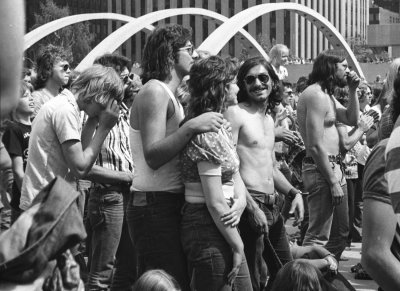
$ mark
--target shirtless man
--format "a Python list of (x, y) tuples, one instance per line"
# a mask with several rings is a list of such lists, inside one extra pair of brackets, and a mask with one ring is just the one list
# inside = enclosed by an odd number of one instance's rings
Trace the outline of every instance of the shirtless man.
[[(309, 193), (308, 198), (309, 214), (309, 226), (304, 239), (303, 245), (322, 245), (335, 255), (338, 262), (341, 254), (345, 248), (349, 230), (347, 192), (346, 181), (342, 172), (341, 163), (342, 159), (339, 155), (339, 135), (336, 125), (337, 121), (352, 126), (357, 126), (359, 115), (359, 105), (356, 90), (360, 81), (356, 73), (349, 70), (346, 58), (323, 52), (317, 58), (314, 64), (313, 69), (309, 77), (309, 85), (300, 96), (297, 111), (298, 120), (300, 133), (305, 143), (306, 151), (306, 156), (303, 161), (303, 179), (305, 190)], [(349, 102), (346, 110), (333, 96), (335, 86), (343, 87), (347, 84), (349, 88)]]
[[(254, 290), (262, 290), (261, 282), (264, 275), (262, 268), (262, 258), (266, 263), (271, 276), (270, 283), (282, 265), (292, 260), (283, 219), (280, 212), (283, 201), (274, 189), (290, 196), (292, 201), (291, 213), (295, 213), (298, 221), (302, 220), (304, 211), (301, 193), (290, 184), (276, 166), (274, 148), (275, 137), (274, 132), (274, 122), (271, 116), (266, 113), (269, 108), (273, 107), (277, 98), (279, 81), (271, 65), (262, 58), (256, 57), (247, 60), (239, 70), (237, 78), (239, 90), (238, 95), (238, 105), (230, 106), (224, 114), (225, 118), (231, 123), (233, 138), (240, 160), (240, 174), (248, 190), (246, 211), (239, 226), (243, 241)], [(227, 217), (233, 213), (227, 213)]]

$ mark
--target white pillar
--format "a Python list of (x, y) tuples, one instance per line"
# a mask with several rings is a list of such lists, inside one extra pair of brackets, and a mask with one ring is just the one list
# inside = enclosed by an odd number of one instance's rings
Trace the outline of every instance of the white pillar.
[[(131, 59), (132, 63), (133, 63), (137, 60), (132, 59), (132, 39), (130, 38), (126, 43), (126, 56)], [(129, 1), (125, 1), (125, 14), (127, 15), (131, 15), (131, 2)], [(129, 69), (130, 71), (130, 68)]]
[[(241, 53), (242, 46), (239, 40), (235, 35), (234, 38), (234, 56), (239, 57)], [(242, 11), (242, 0), (235, 0), (234, 3), (234, 13), (236, 14)]]
[[(197, 15), (195, 17), (195, 27), (193, 28), (195, 31), (195, 46), (199, 46), (202, 43), (203, 39), (203, 16)], [(202, 0), (195, 0), (195, 6), (198, 7), (202, 7)]]
[[(300, 56), (301, 57), (304, 59), (306, 58), (305, 50), (306, 42), (305, 36), (306, 28), (306, 24), (305, 26), (306, 20), (302, 15), (300, 18), (300, 36), (301, 34), (300, 45), (301, 49)], [(305, 2), (304, 0), (300, 0), (300, 4), (303, 4), (303, 6)]]
[[(209, 18), (208, 21), (208, 35), (210, 35), (216, 28), (216, 20)], [(215, 11), (216, 13), (216, 5), (214, 0), (208, 0), (208, 10)], [(207, 36), (203, 37), (206, 38)]]
[[(229, 13), (229, 9), (230, 1), (223, 1), (221, 0), (221, 14), (229, 18), (232, 16)], [(224, 55), (229, 55), (229, 43), (228, 41), (221, 51), (221, 54)]]
[[(140, 33), (136, 33), (134, 37), (135, 37), (135, 47), (136, 61), (140, 63), (141, 63), (142, 55), (142, 48), (141, 37), (141, 33), (139, 32)], [(141, 1), (135, 1), (135, 14), (137, 14), (133, 17), (137, 17), (136, 18), (141, 16)]]
[[(190, 15), (184, 14), (182, 18), (182, 23), (183, 21), (182, 25), (186, 27), (190, 27)], [(182, 2), (182, 6), (185, 7), (190, 7), (190, 0), (183, 0)], [(193, 27), (192, 29), (194, 29)]]
[[(320, 30), (318, 34), (318, 49), (317, 54), (318, 54), (324, 50), (323, 45), (324, 37), (322, 31)], [(318, 14), (319, 12), (322, 16), (324, 14), (323, 5), (323, 0), (318, 0), (318, 7), (319, 5)]]
[[(281, 10), (276, 12), (276, 41), (277, 45), (279, 43), (283, 44), (284, 42), (284, 12)], [(284, 1), (283, 0), (278, 0), (275, 2), (279, 3)]]
[[(268, 39), (269, 42), (271, 39), (270, 21), (270, 13), (268, 13), (261, 16), (262, 30), (262, 36)], [(262, 3), (262, 4), (269, 3), (269, 0), (263, 0)], [(268, 54), (270, 53), (268, 52), (267, 52)]]
[[(170, 0), (170, 7), (171, 9), (175, 8), (179, 8), (177, 6), (177, 0)], [(177, 20), (177, 16), (173, 16), (172, 18), (171, 16), (171, 21), (169, 22), (174, 23), (178, 23)], [(161, 2), (165, 2), (163, 1), (158, 1)]]
[(297, 13), (294, 13), (292, 12), (290, 17), (291, 21), (291, 25), (290, 29), (291, 33), (290, 47), (291, 53), (292, 55), (298, 57), (299, 55), (299, 33), (298, 35), (299, 27), (299, 17)]
[[(165, 8), (165, 1), (159, 1), (157, 2), (158, 6), (156, 10), (158, 11), (166, 9)], [(162, 26), (166, 24), (165, 20), (163, 19), (158, 21), (158, 25)], [(154, 7), (152, 5), (152, 10), (150, 11), (155, 11)], [(151, 2), (153, 1), (148, 1)]]

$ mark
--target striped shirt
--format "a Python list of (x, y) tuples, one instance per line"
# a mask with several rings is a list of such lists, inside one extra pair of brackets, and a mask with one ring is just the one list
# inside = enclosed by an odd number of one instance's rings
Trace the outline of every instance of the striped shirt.
[[(393, 131), (390, 138), (385, 152), (386, 160), (385, 176), (388, 182), (388, 191), (390, 195), (392, 201), (392, 205), (395, 213), (400, 214), (400, 126), (397, 126)], [(398, 125), (399, 121), (395, 124)]]
[(128, 121), (129, 117), (126, 113), (121, 113), (118, 121), (114, 127), (110, 131), (104, 141), (100, 152), (96, 161), (96, 165), (112, 170), (117, 171), (129, 172), (133, 172), (133, 163), (131, 153), (129, 138), (129, 130), (130, 126)]

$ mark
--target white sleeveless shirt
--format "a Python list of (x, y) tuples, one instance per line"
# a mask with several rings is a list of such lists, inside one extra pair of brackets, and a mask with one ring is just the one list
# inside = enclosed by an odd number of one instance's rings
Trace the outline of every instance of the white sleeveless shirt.
[[(130, 127), (130, 139), (132, 155), (132, 158), (134, 162), (134, 175), (131, 190), (136, 191), (164, 191), (176, 193), (184, 193), (184, 187), (181, 178), (179, 163), (179, 154), (178, 154), (168, 162), (156, 170), (151, 169), (148, 165), (144, 157), (141, 135), (140, 130), (136, 130)], [(183, 108), (177, 100), (172, 92), (165, 83), (153, 79), (148, 82), (148, 86), (152, 83), (157, 83), (164, 87), (172, 101), (174, 106), (174, 113), (166, 122), (166, 137), (178, 130), (180, 122), (183, 120), (184, 116)]]

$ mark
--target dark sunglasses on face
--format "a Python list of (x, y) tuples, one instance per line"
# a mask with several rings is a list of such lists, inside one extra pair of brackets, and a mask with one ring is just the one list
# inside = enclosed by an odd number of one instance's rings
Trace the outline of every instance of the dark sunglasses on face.
[(244, 80), (248, 86), (249, 85), (253, 84), (256, 80), (257, 79), (262, 83), (267, 83), (269, 81), (270, 77), (266, 74), (260, 74), (258, 75), (247, 75), (244, 79)]
[(122, 80), (125, 85), (126, 83), (127, 85), (128, 81), (132, 81), (134, 77), (134, 76), (133, 72), (132, 74), (126, 75), (121, 76), (121, 80)]
[(70, 65), (68, 64), (66, 64), (62, 67), (65, 72), (69, 70), (70, 69)]

